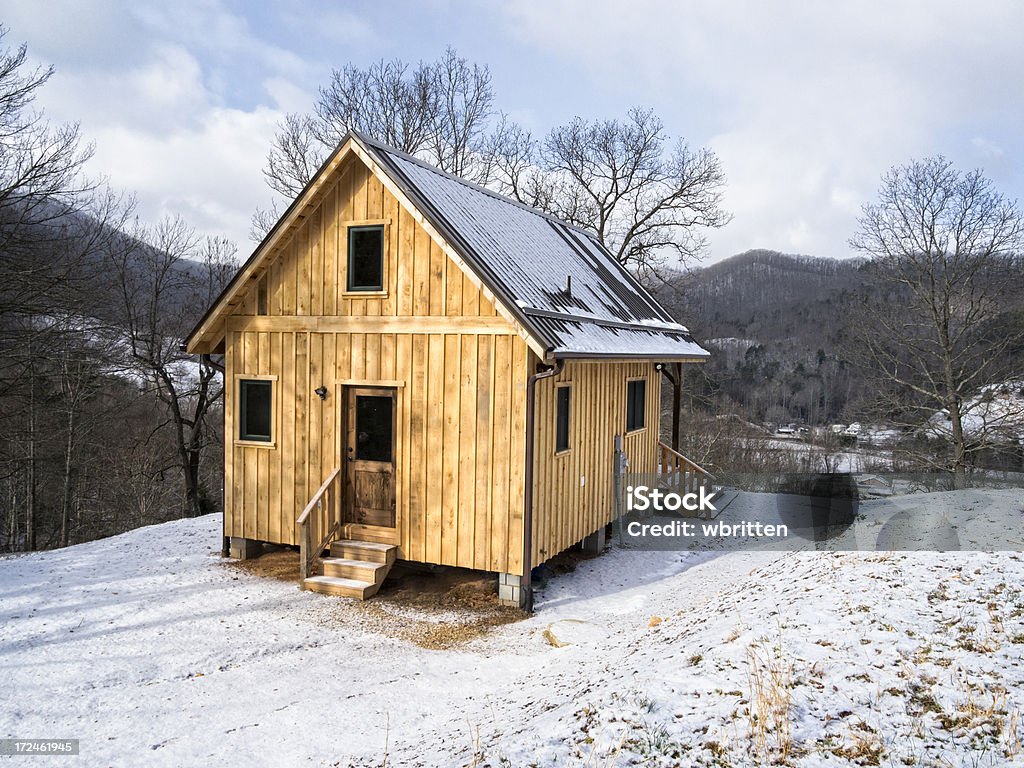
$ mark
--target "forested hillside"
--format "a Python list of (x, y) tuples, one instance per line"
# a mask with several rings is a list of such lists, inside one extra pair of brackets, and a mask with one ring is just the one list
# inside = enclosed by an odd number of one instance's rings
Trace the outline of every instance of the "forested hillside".
[(191, 359), (179, 350), (181, 338), (233, 271), (234, 246), (221, 238), (201, 238), (179, 217), (148, 225), (137, 218), (131, 196), (86, 173), (93, 146), (81, 140), (76, 124), (53, 124), (34, 106), (35, 93), (45, 86), (54, 70), (31, 65), (26, 46), (5, 45), (6, 28), (0, 24), (0, 552), (37, 550), (67, 545), (182, 516), (194, 516), (217, 508), (220, 496), (219, 403), (222, 389), (216, 361)]
[[(688, 273), (672, 275), (656, 292), (662, 303), (714, 353), (702, 371), (690, 371), (689, 394), (716, 412), (735, 410), (750, 420), (779, 423), (798, 422), (817, 424), (882, 417), (871, 401), (871, 385), (856, 362), (855, 325), (864, 321), (865, 301), (881, 307), (905, 301), (895, 286), (878, 295), (876, 287), (867, 291), (869, 263), (859, 259), (840, 260), (788, 254), (767, 250), (752, 250)], [(985, 348), (991, 338), (1021, 336), (1023, 301), (1019, 300), (978, 329), (977, 347)], [(1008, 345), (1004, 351), (1006, 380), (1020, 375), (1024, 352), (1019, 342)], [(1019, 258), (1008, 261), (1011, 274), (1020, 274)]]
[(861, 261), (791, 255), (768, 250), (752, 250), (690, 273), (673, 275), (658, 292), (659, 299), (715, 353), (701, 375), (692, 382), (707, 397), (717, 396), (723, 405), (733, 405), (750, 418), (760, 421), (823, 423), (845, 417), (851, 399), (859, 382), (841, 355), (846, 311), (856, 288)]

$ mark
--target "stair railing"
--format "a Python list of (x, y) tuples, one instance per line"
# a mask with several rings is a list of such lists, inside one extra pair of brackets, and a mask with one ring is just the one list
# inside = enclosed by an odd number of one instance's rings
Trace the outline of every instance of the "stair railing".
[(336, 468), (330, 474), (317, 491), (297, 519), (300, 548), (300, 585), (308, 576), (316, 574), (317, 564), (322, 553), (340, 533), (342, 528), (340, 498), (340, 486), (341, 468)]
[(715, 480), (714, 475), (663, 442), (659, 441), (659, 453), (660, 457), (658, 475), (659, 485), (666, 488), (670, 488), (681, 493), (695, 493), (702, 487), (713, 488)]

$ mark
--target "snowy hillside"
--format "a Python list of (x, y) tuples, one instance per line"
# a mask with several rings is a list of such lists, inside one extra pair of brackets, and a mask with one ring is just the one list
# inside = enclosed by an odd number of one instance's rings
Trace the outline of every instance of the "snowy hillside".
[[(963, 401), (963, 427), (966, 434), (971, 438), (993, 442), (1024, 442), (1024, 381), (1008, 381), (982, 388), (975, 396)], [(923, 431), (935, 437), (946, 438), (951, 432), (950, 418), (945, 410), (931, 415)]]
[(218, 559), (219, 520), (213, 516), (161, 525), (68, 549), (0, 560), (0, 735), (81, 739), (81, 765), (101, 765), (432, 766), (756, 765), (767, 759), (791, 765), (999, 765), (1023, 761), (1019, 740), (1024, 738), (1024, 564), (1019, 554), (852, 554), (778, 553), (688, 554), (614, 549), (551, 581), (541, 593), (536, 616), (497, 628), (452, 650), (427, 650), (400, 638), (408, 620), (459, 621), (454, 614), (415, 615), (298, 591), (292, 583), (253, 576)]

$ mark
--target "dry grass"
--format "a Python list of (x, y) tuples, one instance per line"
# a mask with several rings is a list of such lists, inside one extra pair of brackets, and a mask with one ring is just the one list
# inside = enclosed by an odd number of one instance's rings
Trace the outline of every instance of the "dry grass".
[(1021, 714), (1019, 710), (1014, 709), (1008, 715), (1005, 724), (1003, 738), (1004, 746), (1003, 750), (1004, 756), (1009, 759), (1013, 759), (1020, 755), (1022, 750), (1021, 737)]
[(849, 760), (857, 765), (872, 766), (880, 765), (885, 752), (884, 745), (881, 738), (877, 732), (865, 723), (861, 722), (849, 728), (845, 743), (831, 750), (834, 755)]
[(938, 719), (946, 730), (971, 730), (983, 728), (993, 735), (1003, 733), (1007, 719), (1007, 691), (1000, 686), (983, 686), (972, 681), (965, 675), (957, 680), (961, 693), (952, 713), (942, 713)]
[(749, 693), (749, 728), (754, 747), (766, 763), (787, 761), (792, 748), (791, 731), (792, 690), (792, 664), (783, 653), (780, 641), (770, 647), (753, 642), (747, 650)]
[(299, 557), (297, 552), (287, 548), (268, 550), (258, 557), (246, 560), (222, 560), (223, 564), (227, 567), (248, 573), (255, 576), (294, 583), (298, 586), (299, 564)]

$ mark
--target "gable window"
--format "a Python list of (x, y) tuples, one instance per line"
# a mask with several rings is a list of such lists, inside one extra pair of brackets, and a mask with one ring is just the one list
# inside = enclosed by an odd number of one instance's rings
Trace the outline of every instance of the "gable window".
[(348, 228), (348, 268), (347, 291), (379, 291), (383, 289), (384, 259), (384, 225), (373, 225), (371, 226), (353, 226)]
[(570, 407), (571, 387), (567, 385), (562, 385), (556, 388), (556, 432), (555, 449), (556, 453), (568, 451), (570, 447), (569, 437), (570, 417)]
[(239, 379), (239, 440), (268, 443), (272, 442), (272, 393), (273, 381), (264, 379)]
[(626, 432), (644, 429), (645, 423), (646, 380), (641, 379), (627, 381), (627, 397)]

